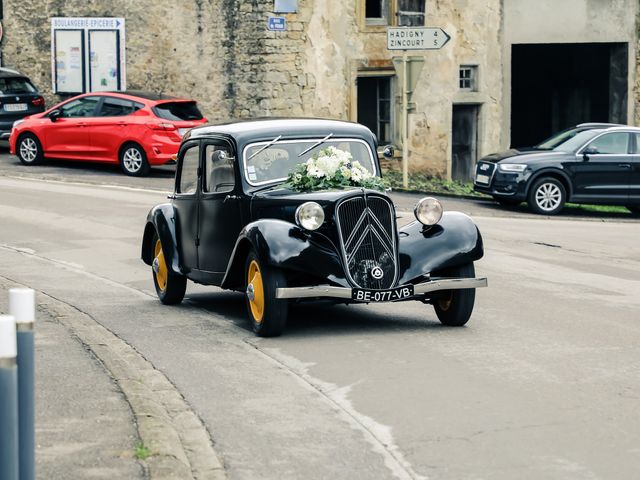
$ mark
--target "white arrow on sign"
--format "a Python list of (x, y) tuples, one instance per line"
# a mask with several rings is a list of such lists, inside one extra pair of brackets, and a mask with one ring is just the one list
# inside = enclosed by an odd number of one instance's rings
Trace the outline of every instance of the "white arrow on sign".
[(387, 48), (390, 50), (432, 50), (442, 48), (451, 38), (442, 28), (436, 27), (389, 27), (387, 31)]

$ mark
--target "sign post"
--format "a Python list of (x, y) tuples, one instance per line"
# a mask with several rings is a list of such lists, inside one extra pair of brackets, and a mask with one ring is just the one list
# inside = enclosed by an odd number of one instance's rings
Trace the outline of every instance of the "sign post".
[(402, 62), (401, 76), (402, 92), (402, 136), (403, 150), (402, 157), (403, 187), (408, 188), (408, 152), (409, 126), (408, 117), (410, 96), (415, 88), (419, 74), (422, 68), (424, 59), (420, 57), (408, 57), (407, 50), (436, 50), (442, 48), (451, 38), (442, 28), (424, 27), (389, 27), (387, 31), (387, 49), (392, 50), (403, 50), (402, 58), (393, 57), (394, 64)]

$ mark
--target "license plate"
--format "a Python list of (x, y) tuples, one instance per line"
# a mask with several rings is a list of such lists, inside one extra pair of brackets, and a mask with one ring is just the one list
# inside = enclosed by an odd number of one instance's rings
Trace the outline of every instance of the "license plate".
[(489, 176), (481, 174), (477, 174), (476, 177), (476, 183), (480, 183), (487, 184), (489, 183)]
[(5, 104), (4, 106), (4, 110), (7, 111), (13, 112), (22, 111), (26, 111), (27, 109), (27, 104), (23, 103), (19, 103), (17, 104)]
[(358, 289), (356, 288), (352, 289), (352, 299), (361, 302), (383, 302), (401, 300), (410, 297), (414, 295), (414, 285), (404, 285), (388, 290), (376, 290)]
[(178, 131), (179, 134), (182, 138), (190, 128), (179, 128)]

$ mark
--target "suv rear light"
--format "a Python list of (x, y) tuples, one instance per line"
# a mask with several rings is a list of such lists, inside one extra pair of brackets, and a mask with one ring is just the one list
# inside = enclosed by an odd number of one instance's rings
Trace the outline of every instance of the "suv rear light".
[(45, 102), (45, 101), (43, 97), (37, 97), (31, 101), (32, 105), (37, 106), (43, 106), (44, 108)]
[(176, 126), (174, 124), (162, 122), (163, 123), (149, 122), (145, 124), (149, 128), (153, 130), (171, 131), (175, 131), (176, 130)]

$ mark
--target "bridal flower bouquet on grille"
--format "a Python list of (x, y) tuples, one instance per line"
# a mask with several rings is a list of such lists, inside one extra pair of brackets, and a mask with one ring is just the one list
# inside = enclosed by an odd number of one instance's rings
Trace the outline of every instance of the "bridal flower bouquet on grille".
[(295, 191), (310, 191), (355, 186), (380, 190), (384, 190), (384, 185), (381, 179), (373, 175), (357, 161), (354, 161), (351, 154), (335, 147), (330, 146), (323, 149), (304, 163), (298, 164), (288, 177), (285, 185)]

